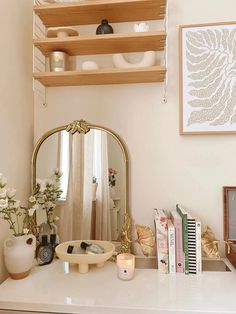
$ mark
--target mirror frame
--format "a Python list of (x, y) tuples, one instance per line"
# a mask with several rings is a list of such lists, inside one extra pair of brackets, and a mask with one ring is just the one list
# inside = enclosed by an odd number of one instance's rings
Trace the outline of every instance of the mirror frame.
[[(118, 143), (122, 151), (125, 164), (125, 184), (124, 207), (125, 205), (124, 212), (125, 212), (121, 235), (121, 253), (131, 252), (131, 219), (129, 213), (129, 166), (128, 153), (124, 143), (120, 137), (115, 132), (108, 128), (98, 125), (89, 123), (84, 120), (76, 120), (69, 124), (61, 126), (50, 130), (44, 134), (38, 141), (35, 146), (33, 151), (31, 165), (32, 169), (32, 194), (34, 195), (36, 192), (36, 165), (38, 153), (41, 146), (47, 138), (56, 133), (65, 130), (73, 135), (78, 132), (84, 134), (88, 133), (91, 129), (95, 129), (103, 131), (111, 135)], [(35, 222), (37, 225), (36, 216), (35, 216)]]

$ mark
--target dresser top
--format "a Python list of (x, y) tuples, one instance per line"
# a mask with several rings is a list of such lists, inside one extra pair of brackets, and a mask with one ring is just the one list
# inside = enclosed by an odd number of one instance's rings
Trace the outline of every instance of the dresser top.
[(135, 279), (128, 281), (122, 281), (117, 278), (116, 264), (108, 261), (103, 268), (93, 268), (86, 274), (80, 274), (74, 269), (68, 270), (68, 264), (57, 260), (51, 264), (43, 267), (36, 266), (28, 277), (18, 281), (7, 279), (0, 287), (0, 309), (58, 313), (101, 314), (111, 313), (115, 314), (138, 313), (143, 314), (158, 313), (163, 314), (163, 311), (172, 314), (185, 311), (185, 313), (236, 313), (236, 272), (204, 272), (198, 275), (170, 274), (160, 274), (156, 269), (135, 269)]

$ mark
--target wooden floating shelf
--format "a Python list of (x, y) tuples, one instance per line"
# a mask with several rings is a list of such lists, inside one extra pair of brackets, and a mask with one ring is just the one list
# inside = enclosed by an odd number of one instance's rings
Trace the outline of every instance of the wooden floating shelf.
[(166, 36), (165, 32), (159, 32), (132, 33), (128, 34), (119, 34), (101, 35), (89, 36), (91, 37), (83, 36), (77, 36), (61, 38), (57, 38), (35, 39), (33, 44), (47, 57), (51, 52), (56, 51), (62, 51), (67, 53), (72, 56), (83, 55), (101, 54), (120, 53), (152, 51), (160, 51), (164, 50), (165, 44)]
[(40, 82), (47, 87), (77, 86), (82, 85), (93, 85), (116, 84), (143, 83), (159, 82), (163, 82), (165, 78), (166, 69), (162, 66), (153, 66), (155, 67), (145, 68), (119, 69), (115, 68), (109, 69), (103, 69), (88, 71), (77, 71), (55, 72), (42, 72), (34, 73), (34, 78)]
[(45, 5), (35, 5), (34, 10), (46, 27), (71, 26), (76, 25), (99, 24), (102, 19), (107, 19), (111, 23), (126, 22), (164, 19), (166, 10), (166, 0), (91, 0), (87, 1), (83, 1), (76, 3), (57, 4)]

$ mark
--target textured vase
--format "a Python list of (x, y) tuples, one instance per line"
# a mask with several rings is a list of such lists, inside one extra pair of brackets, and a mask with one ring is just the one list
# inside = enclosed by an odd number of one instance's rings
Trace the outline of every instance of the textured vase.
[(105, 18), (98, 27), (96, 31), (97, 36), (98, 35), (101, 34), (112, 34), (113, 32), (113, 27), (112, 29), (111, 25), (109, 25), (107, 20)]
[(33, 265), (35, 255), (36, 243), (36, 239), (34, 235), (23, 235), (21, 236), (12, 236), (6, 239), (4, 243), (4, 255), (5, 265), (9, 274), (12, 279), (22, 279), (28, 276)]

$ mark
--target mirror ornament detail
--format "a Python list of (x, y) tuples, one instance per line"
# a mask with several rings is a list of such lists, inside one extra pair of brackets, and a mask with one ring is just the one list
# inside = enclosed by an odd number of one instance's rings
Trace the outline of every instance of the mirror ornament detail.
[(73, 122), (66, 127), (66, 131), (71, 133), (72, 135), (76, 133), (76, 132), (84, 134), (88, 133), (90, 130), (90, 129), (87, 122), (84, 120), (77, 120)]

